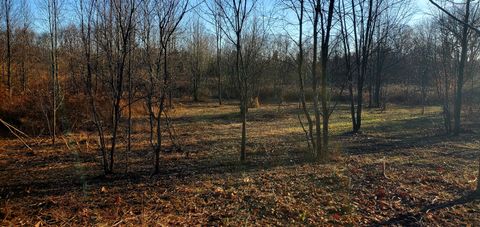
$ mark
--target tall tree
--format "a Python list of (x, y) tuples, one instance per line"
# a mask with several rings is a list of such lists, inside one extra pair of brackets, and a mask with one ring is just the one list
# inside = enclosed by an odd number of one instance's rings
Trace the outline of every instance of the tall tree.
[[(457, 81), (455, 94), (454, 115), (455, 124), (454, 125), (454, 134), (458, 135), (460, 133), (461, 125), (461, 117), (462, 99), (465, 68), (467, 54), (468, 42), (468, 33), (470, 29), (477, 33), (477, 35), (480, 35), (480, 29), (479, 29), (471, 24), (470, 17), (471, 0), (465, 0), (465, 11), (463, 19), (461, 19), (448, 11), (432, 0), (428, 0), (435, 6), (454, 20), (461, 24), (462, 28), (461, 39), (461, 49), (460, 60), (458, 68)], [(478, 160), (479, 163), (476, 193), (480, 195), (480, 157)]]
[[(348, 76), (349, 90), (351, 99), (350, 103), (353, 131), (355, 133), (359, 132), (362, 124), (362, 114), (364, 102), (364, 98), (363, 97), (365, 80), (368, 72), (369, 62), (372, 53), (375, 30), (381, 11), (382, 13), (383, 0), (367, 0), (357, 1), (351, 0), (348, 4), (347, 0), (342, 0), (343, 30), (344, 45), (345, 47), (345, 43), (353, 43), (353, 59), (352, 66), (347, 67), (352, 70), (351, 73), (356, 76), (356, 81), (354, 80), (354, 76)], [(351, 27), (352, 31), (347, 31), (347, 27)], [(343, 51), (349, 51), (348, 45)], [(356, 84), (356, 89), (353, 89), (354, 81)], [(350, 55), (350, 52), (345, 52), (346, 56)], [(351, 16), (346, 17), (351, 11)], [(350, 21), (347, 22), (346, 18), (350, 18)], [(356, 95), (352, 93), (356, 91)]]
[[(329, 148), (329, 121), (331, 114), (333, 110), (330, 106), (329, 101), (330, 94), (328, 94), (328, 81), (327, 68), (329, 59), (330, 39), (333, 23), (333, 16), (335, 8), (335, 0), (328, 0), (328, 5), (317, 0), (317, 4), (316, 17), (320, 17), (321, 41), (320, 71), (321, 85), (320, 91), (322, 110), (321, 108), (322, 118), (323, 147), (321, 155), (319, 155), (321, 159), (325, 159), (328, 154)], [(328, 6), (328, 10), (324, 9)]]
[(97, 13), (100, 19), (97, 29), (99, 34), (97, 34), (97, 42), (104, 54), (107, 68), (106, 72), (108, 76), (108, 86), (110, 94), (111, 112), (111, 137), (108, 158), (105, 159), (107, 166), (105, 173), (107, 174), (112, 173), (114, 168), (114, 156), (117, 149), (120, 120), (122, 115), (121, 101), (124, 95), (125, 85), (125, 76), (127, 75), (128, 63), (128, 58), (135, 42), (134, 33), (136, 22), (137, 0), (119, 1), (111, 1), (105, 0), (98, 2)]
[(468, 35), (469, 29), (468, 25), (470, 22), (470, 8), (471, 0), (466, 0), (465, 12), (463, 21), (461, 39), (461, 51), (460, 60), (458, 68), (458, 73), (456, 85), (455, 101), (454, 108), (454, 134), (457, 135), (460, 133), (461, 127), (461, 120), (462, 100), (464, 80), (465, 69), (467, 60), (468, 42)]
[(61, 0), (46, 0), (46, 6), (48, 20), (49, 30), (50, 52), (50, 74), (51, 78), (52, 100), (52, 104), (51, 108), (52, 114), (51, 125), (51, 129), (52, 143), (55, 144), (57, 125), (57, 111), (60, 105), (60, 92), (59, 77), (58, 68), (59, 70), (58, 61), (58, 48), (59, 30), (60, 18)]
[(84, 73), (85, 93), (87, 94), (89, 106), (92, 114), (92, 120), (97, 131), (100, 151), (101, 152), (102, 162), (104, 173), (109, 173), (109, 167), (107, 157), (107, 145), (105, 127), (102, 120), (97, 102), (97, 97), (101, 94), (97, 94), (97, 90), (94, 86), (94, 58), (93, 54), (94, 48), (93, 44), (94, 40), (94, 24), (101, 21), (95, 21), (96, 13), (96, 8), (100, 5), (96, 5), (96, 1), (80, 0), (78, 3), (78, 7), (80, 28), (80, 32), (82, 47), (82, 55), (84, 60), (83, 65), (84, 63), (83, 75)]
[[(298, 52), (296, 57), (296, 61), (297, 73), (299, 84), (299, 90), (300, 102), (303, 113), (307, 121), (308, 126), (308, 130), (305, 129), (307, 139), (307, 143), (309, 147), (311, 146), (312, 151), (313, 155), (317, 155), (317, 151), (321, 149), (321, 144), (316, 143), (319, 140), (314, 138), (313, 127), (314, 123), (311, 115), (307, 107), (306, 95), (305, 82), (305, 55), (304, 38), (305, 4), (305, 0), (282, 0), (283, 4), (290, 10), (294, 12), (298, 25), (298, 38), (295, 42), (298, 48)], [(303, 128), (302, 120), (299, 118), (300, 122)]]
[(154, 7), (157, 15), (159, 37), (158, 39), (159, 49), (156, 67), (156, 72), (159, 81), (163, 81), (158, 90), (160, 92), (156, 117), (156, 129), (157, 137), (155, 153), (154, 173), (157, 174), (160, 170), (160, 155), (162, 138), (161, 131), (161, 117), (165, 110), (165, 102), (168, 94), (170, 103), (171, 101), (172, 80), (169, 69), (169, 49), (172, 45), (174, 35), (185, 15), (189, 10), (189, 0), (157, 0)]
[(256, 0), (216, 0), (217, 5), (219, 8), (225, 26), (222, 29), (229, 40), (235, 47), (235, 72), (236, 86), (240, 95), (240, 110), (242, 130), (241, 135), (240, 160), (243, 162), (246, 158), (246, 151), (247, 131), (246, 127), (249, 96), (249, 86), (242, 51), (243, 53), (243, 46), (244, 42), (243, 37), (244, 36), (243, 32), (252, 13), (255, 8)]

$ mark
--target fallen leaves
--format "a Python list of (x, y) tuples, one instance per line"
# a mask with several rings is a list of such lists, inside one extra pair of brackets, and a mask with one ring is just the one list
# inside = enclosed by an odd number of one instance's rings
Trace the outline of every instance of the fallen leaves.
[[(84, 226), (101, 225), (168, 226), (175, 225), (186, 226), (209, 225), (219, 226), (268, 225), (291, 226), (324, 226), (373, 225), (385, 222), (402, 215), (421, 213), (421, 221), (415, 224), (444, 226), (480, 223), (480, 204), (471, 203), (428, 212), (420, 212), (425, 206), (444, 203), (453, 200), (473, 187), (472, 178), (475, 167), (465, 154), (449, 150), (452, 144), (462, 143), (454, 141), (431, 142), (413, 138), (408, 125), (402, 125), (397, 131), (388, 131), (388, 127), (379, 129), (367, 127), (363, 134), (334, 139), (343, 146), (337, 149), (351, 155), (337, 154), (335, 163), (321, 164), (309, 161), (301, 130), (295, 117), (291, 118), (287, 113), (297, 107), (289, 107), (274, 121), (249, 121), (248, 163), (242, 164), (238, 162), (238, 142), (239, 124), (223, 116), (239, 111), (232, 106), (223, 106), (216, 109), (203, 107), (199, 103), (200, 107), (186, 110), (181, 107), (177, 109), (185, 119), (178, 120), (176, 126), (185, 146), (192, 153), (189, 158), (173, 153), (162, 155), (162, 173), (149, 179), (150, 163), (147, 157), (151, 155), (148, 144), (135, 144), (135, 150), (130, 154), (132, 175), (115, 174), (106, 178), (97, 178), (101, 173), (94, 159), (96, 153), (72, 154), (60, 148), (47, 147), (32, 157), (19, 150), (0, 151), (0, 157), (11, 163), (5, 171), (10, 177), (0, 176), (1, 182), (8, 185), (0, 189), (1, 199), (9, 195), (8, 211), (2, 211), (7, 220), (0, 225), (58, 225), (67, 224)], [(267, 116), (278, 108), (267, 105), (253, 111), (252, 116)], [(383, 117), (401, 118), (393, 113)], [(384, 162), (388, 179), (383, 176)], [(0, 209), (6, 209), (7, 205), (0, 203)], [(422, 145), (407, 144), (420, 142), (428, 144)], [(340, 130), (335, 126), (331, 131), (335, 132)]]

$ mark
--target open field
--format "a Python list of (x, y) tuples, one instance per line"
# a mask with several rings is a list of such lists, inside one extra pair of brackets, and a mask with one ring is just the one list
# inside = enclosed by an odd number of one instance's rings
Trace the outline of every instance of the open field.
[(95, 135), (86, 133), (65, 135), (55, 147), (45, 142), (31, 141), (33, 152), (26, 150), (18, 140), (2, 139), (0, 143), (0, 225), (134, 225), (249, 225), (375, 225), (379, 224), (420, 225), (480, 225), (480, 201), (464, 197), (474, 188), (480, 154), (480, 116), (469, 116), (465, 124), (466, 131), (459, 137), (444, 137), (439, 107), (429, 107), (423, 116), (419, 107), (389, 106), (386, 111), (365, 110), (362, 134), (349, 135), (351, 125), (346, 106), (340, 106), (338, 112), (332, 116), (331, 130), (333, 135), (332, 144), (335, 154), (331, 163), (312, 162), (297, 116), (297, 105), (267, 105), (249, 111), (247, 161), (242, 165), (238, 160), (240, 137), (240, 126), (237, 106), (232, 104), (220, 106), (212, 103), (189, 104), (179, 105), (170, 114), (173, 120), (177, 141), (184, 152), (172, 151), (167, 140), (166, 152), (162, 153), (162, 169), (160, 175), (150, 176), (154, 157), (147, 143), (146, 118), (141, 116), (134, 118), (134, 152), (127, 154), (122, 147), (117, 154), (116, 174), (104, 176), (99, 164), (100, 156), (95, 150)]

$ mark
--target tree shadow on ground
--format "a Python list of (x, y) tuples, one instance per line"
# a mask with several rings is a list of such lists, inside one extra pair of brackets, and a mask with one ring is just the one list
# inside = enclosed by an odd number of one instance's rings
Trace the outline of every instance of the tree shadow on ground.
[[(103, 186), (113, 187), (127, 184), (138, 184), (155, 181), (165, 182), (173, 177), (186, 180), (190, 179), (195, 180), (202, 176), (208, 175), (225, 174), (240, 175), (244, 173), (250, 173), (264, 171), (276, 168), (285, 167), (292, 167), (311, 163), (315, 163), (310, 154), (303, 151), (288, 151), (280, 155), (274, 155), (264, 152), (249, 153), (245, 162), (241, 163), (236, 156), (229, 155), (213, 158), (211, 156), (171, 159), (167, 156), (179, 154), (163, 154), (162, 167), (160, 171), (157, 175), (151, 175), (152, 166), (145, 163), (141, 156), (149, 153), (146, 151), (138, 154), (139, 161), (131, 160), (130, 165), (141, 165), (142, 168), (131, 171), (128, 173), (123, 173), (104, 175), (100, 167), (96, 165), (95, 170), (89, 170), (82, 173), (74, 173), (74, 165), (69, 165), (69, 169), (51, 169), (47, 175), (55, 175), (55, 177), (30, 181), (17, 181), (0, 185), (0, 198), (19, 198), (27, 196), (33, 196), (39, 198), (50, 196), (58, 196), (75, 191), (82, 191), (87, 192), (93, 190), (97, 190)], [(54, 173), (59, 172), (65, 173), (60, 175)], [(120, 168), (121, 163), (116, 164)]]
[(407, 213), (398, 215), (385, 221), (372, 224), (372, 226), (390, 226), (394, 225), (409, 226), (418, 226), (422, 219), (424, 215), (428, 213), (447, 208), (453, 207), (457, 205), (464, 205), (469, 203), (474, 202), (480, 201), (480, 192), (471, 192), (457, 199), (440, 203), (432, 204), (428, 205), (424, 207), (419, 211), (415, 213)]
[[(211, 114), (205, 115), (198, 115), (188, 116), (174, 117), (172, 118), (173, 122), (178, 123), (189, 123), (202, 121), (206, 121), (210, 123), (231, 123), (240, 122), (240, 115), (239, 111), (235, 110), (234, 111), (226, 113)], [(256, 109), (250, 109), (250, 110), (247, 116), (247, 122), (252, 121), (272, 121), (274, 120), (292, 116), (295, 116), (299, 113), (301, 113), (299, 109), (294, 108), (284, 109), (265, 109), (260, 108)]]
[[(392, 121), (387, 123), (383, 123), (378, 125), (365, 127), (363, 133), (357, 134), (346, 133), (338, 136), (338, 139), (343, 140), (349, 140), (349, 145), (345, 151), (351, 155), (358, 155), (384, 153), (385, 154), (393, 153), (393, 151), (401, 151), (407, 149), (418, 147), (426, 147), (433, 146), (448, 142), (457, 142), (455, 143), (471, 142), (471, 138), (475, 133), (470, 132), (457, 136), (451, 136), (444, 133), (442, 128), (438, 128), (438, 126), (440, 119), (436, 116), (425, 115), (425, 116), (409, 119)], [(369, 132), (382, 132), (382, 135), (376, 134), (372, 134)]]

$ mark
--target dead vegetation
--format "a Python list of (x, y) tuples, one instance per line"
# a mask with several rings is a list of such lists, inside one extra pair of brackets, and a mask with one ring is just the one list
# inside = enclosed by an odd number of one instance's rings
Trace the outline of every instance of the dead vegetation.
[(162, 154), (160, 175), (150, 176), (154, 158), (143, 132), (148, 125), (144, 116), (134, 117), (133, 151), (127, 154), (124, 147), (120, 147), (116, 158), (120, 163), (114, 175), (103, 176), (94, 135), (83, 133), (66, 135), (54, 146), (37, 138), (28, 141), (34, 152), (29, 152), (20, 141), (3, 138), (0, 142), (0, 218), (2, 226), (17, 225), (149, 225), (259, 225), (456, 225), (474, 225), (480, 223), (480, 203), (468, 195), (476, 186), (476, 157), (480, 156), (479, 125), (477, 121), (468, 121), (465, 125), (469, 130), (458, 137), (447, 137), (442, 134), (442, 120), (437, 107), (430, 107), (422, 116), (420, 108), (393, 106), (384, 111), (368, 110), (365, 116), (363, 132), (354, 135), (348, 134), (350, 127), (347, 110), (342, 105), (332, 119), (331, 128), (333, 135), (334, 162), (320, 164), (311, 160), (297, 117), (297, 104), (279, 105), (264, 104), (259, 108), (249, 110), (247, 161), (242, 165), (237, 158), (240, 130), (240, 119), (237, 106), (208, 103), (178, 105), (170, 114), (181, 150), (175, 150), (167, 143)]

